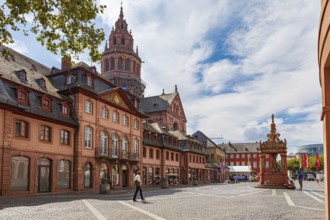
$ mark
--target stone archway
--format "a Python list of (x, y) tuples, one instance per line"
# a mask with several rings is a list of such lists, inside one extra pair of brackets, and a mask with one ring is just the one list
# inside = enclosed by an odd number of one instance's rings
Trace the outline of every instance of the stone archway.
[[(260, 143), (260, 177), (259, 184), (255, 187), (278, 188), (284, 188), (284, 184), (286, 183), (287, 179), (287, 146), (286, 148), (287, 143), (284, 138), (284, 141), (279, 138), (280, 134), (276, 132), (276, 126), (274, 122), (274, 113), (272, 116), (272, 121), (270, 133), (267, 135), (268, 139), (267, 141)], [(273, 161), (269, 166), (271, 171), (266, 172), (265, 165), (265, 160), (266, 154), (271, 156)], [(280, 162), (277, 161), (278, 156), (280, 156)]]

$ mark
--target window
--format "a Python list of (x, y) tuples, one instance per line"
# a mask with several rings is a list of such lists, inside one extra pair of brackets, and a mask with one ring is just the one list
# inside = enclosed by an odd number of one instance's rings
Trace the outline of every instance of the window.
[(233, 159), (234, 158), (234, 154), (230, 154), (230, 158)]
[(174, 154), (175, 153), (171, 152), (171, 160), (174, 161)]
[(245, 159), (243, 158), (245, 158), (245, 154), (241, 154), (241, 158)]
[(84, 166), (84, 171), (83, 169), (84, 175), (84, 187), (87, 188), (91, 188), (92, 186), (92, 167), (90, 163), (85, 163)]
[(166, 160), (169, 160), (169, 153), (170, 152), (166, 151)]
[(139, 129), (139, 122), (136, 118), (134, 121), (134, 129)]
[(68, 85), (73, 83), (73, 76), (72, 75), (68, 75), (66, 78), (66, 84)]
[(113, 149), (112, 150), (112, 154), (113, 156), (117, 156), (118, 154), (118, 142), (119, 140), (117, 135), (115, 134), (113, 134), (112, 137), (112, 145)]
[(257, 158), (257, 154), (253, 154), (253, 158)]
[(46, 88), (46, 84), (44, 79), (42, 78), (38, 80), (38, 83), (40, 87), (45, 88)]
[(230, 166), (234, 166), (234, 162), (230, 162)]
[(123, 118), (123, 125), (128, 126), (128, 116), (124, 115)]
[(127, 138), (124, 137), (122, 140), (122, 146), (123, 156), (125, 157), (129, 156), (127, 155), (128, 151), (128, 142)]
[(266, 161), (265, 166), (265, 168), (269, 168), (269, 161)]
[(156, 150), (156, 159), (160, 159), (160, 150)]
[(251, 158), (251, 154), (247, 154), (247, 158)]
[(90, 148), (88, 149), (92, 148), (92, 133), (93, 131), (91, 127), (85, 127), (85, 148)]
[(100, 135), (100, 153), (103, 154), (107, 154), (108, 150), (108, 136), (105, 132), (101, 132)]
[(124, 45), (125, 45), (125, 38), (123, 36), (121, 39), (121, 44)]
[(243, 160), (241, 163), (242, 166), (245, 166), (245, 162)]
[(25, 121), (21, 120), (16, 120), (15, 127), (15, 133), (16, 137), (20, 137), (27, 138), (29, 137), (29, 123)]
[(71, 170), (71, 165), (70, 161), (66, 160), (59, 160), (58, 165), (58, 188), (61, 189), (68, 189), (70, 188)]
[(108, 109), (107, 108), (103, 108), (101, 112), (101, 115), (103, 119), (107, 119), (108, 117)]
[(26, 76), (26, 72), (23, 68), (22, 70), (16, 71), (16, 74), (19, 79), (23, 80), (27, 80)]
[(27, 105), (28, 103), (28, 93), (22, 88), (18, 88), (17, 91), (17, 101), (18, 103)]
[(149, 158), (153, 159), (154, 157), (153, 153), (153, 149), (151, 147), (149, 150)]
[(87, 75), (86, 78), (86, 82), (87, 86), (88, 86), (92, 87), (93, 85), (93, 81), (91, 76), (89, 75)]
[(253, 163), (253, 167), (255, 168), (259, 167), (257, 165), (257, 162), (255, 160)]
[(176, 161), (178, 161), (178, 154), (176, 154)]
[(60, 143), (62, 144), (69, 145), (70, 143), (70, 132), (66, 130), (61, 130), (60, 133)]
[(93, 106), (91, 102), (89, 101), (85, 101), (85, 112), (88, 113), (92, 113), (93, 111)]
[(14, 191), (28, 191), (29, 189), (29, 172), (30, 162), (28, 158), (20, 156), (15, 156), (11, 158), (11, 190)]
[(46, 97), (42, 97), (42, 109), (48, 111), (52, 110), (51, 109), (51, 103), (50, 99)]
[(111, 58), (110, 61), (110, 69), (113, 70), (114, 70), (115, 65), (114, 58)]
[(123, 70), (123, 59), (120, 57), (118, 60), (118, 68), (119, 70)]
[(67, 115), (68, 117), (70, 110), (69, 112), (69, 107), (66, 103), (62, 103), (62, 114)]
[(49, 126), (41, 125), (40, 128), (40, 140), (43, 141), (51, 142), (51, 128)]
[(139, 154), (139, 140), (138, 139), (134, 139), (134, 153), (137, 157)]
[(125, 69), (126, 71), (130, 71), (130, 61), (131, 60), (127, 59), (125, 61)]
[(143, 147), (143, 157), (146, 158), (146, 154), (147, 150), (146, 147)]
[(109, 61), (110, 60), (106, 59), (104, 61), (104, 71), (108, 71), (109, 69)]
[(269, 158), (269, 154), (267, 154), (266, 153), (265, 158)]
[(118, 123), (119, 119), (119, 113), (117, 112), (113, 112), (112, 117), (113, 122), (114, 122)]
[(238, 154), (236, 154), (236, 158), (240, 158), (240, 155)]
[(240, 166), (240, 162), (236, 161), (236, 166)]

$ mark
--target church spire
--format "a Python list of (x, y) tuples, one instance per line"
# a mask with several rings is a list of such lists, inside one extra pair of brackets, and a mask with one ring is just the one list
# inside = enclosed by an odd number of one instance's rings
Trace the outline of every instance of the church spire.
[(121, 0), (120, 14), (119, 18), (122, 20), (123, 20), (124, 14), (123, 16), (123, 11), (122, 2)]

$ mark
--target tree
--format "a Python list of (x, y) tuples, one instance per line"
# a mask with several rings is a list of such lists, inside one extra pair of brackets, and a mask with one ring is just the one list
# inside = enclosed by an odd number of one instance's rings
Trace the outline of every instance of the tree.
[[(6, 0), (0, 7), (0, 46), (14, 42), (11, 31), (21, 31), (26, 35), (32, 33), (37, 35), (36, 38), (42, 45), (55, 54), (60, 54), (67, 58), (70, 54), (78, 58), (78, 54), (82, 53), (85, 49), (89, 50), (89, 55), (93, 61), (99, 60), (101, 55), (98, 51), (98, 46), (104, 39), (104, 34), (103, 30), (95, 27), (95, 19), (98, 13), (103, 13), (105, 5), (98, 6), (94, 4), (94, 0)], [(8, 55), (8, 50), (3, 50), (3, 55)], [(34, 19), (27, 19), (31, 17)]]
[(295, 171), (299, 170), (300, 164), (300, 162), (301, 160), (297, 158), (295, 158), (287, 160), (287, 166), (288, 170), (295, 172)]

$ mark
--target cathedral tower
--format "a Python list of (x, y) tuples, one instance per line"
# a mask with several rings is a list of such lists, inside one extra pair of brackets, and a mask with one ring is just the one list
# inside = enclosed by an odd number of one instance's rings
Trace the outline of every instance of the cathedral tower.
[(105, 47), (102, 57), (101, 72), (103, 77), (111, 81), (116, 85), (121, 87), (125, 89), (137, 98), (140, 99), (144, 96), (145, 82), (141, 78), (141, 65), (142, 61), (138, 54), (138, 47), (134, 52), (134, 40), (131, 31), (128, 31), (128, 26), (124, 18), (123, 9), (121, 6), (119, 18), (112, 29), (111, 33)]

